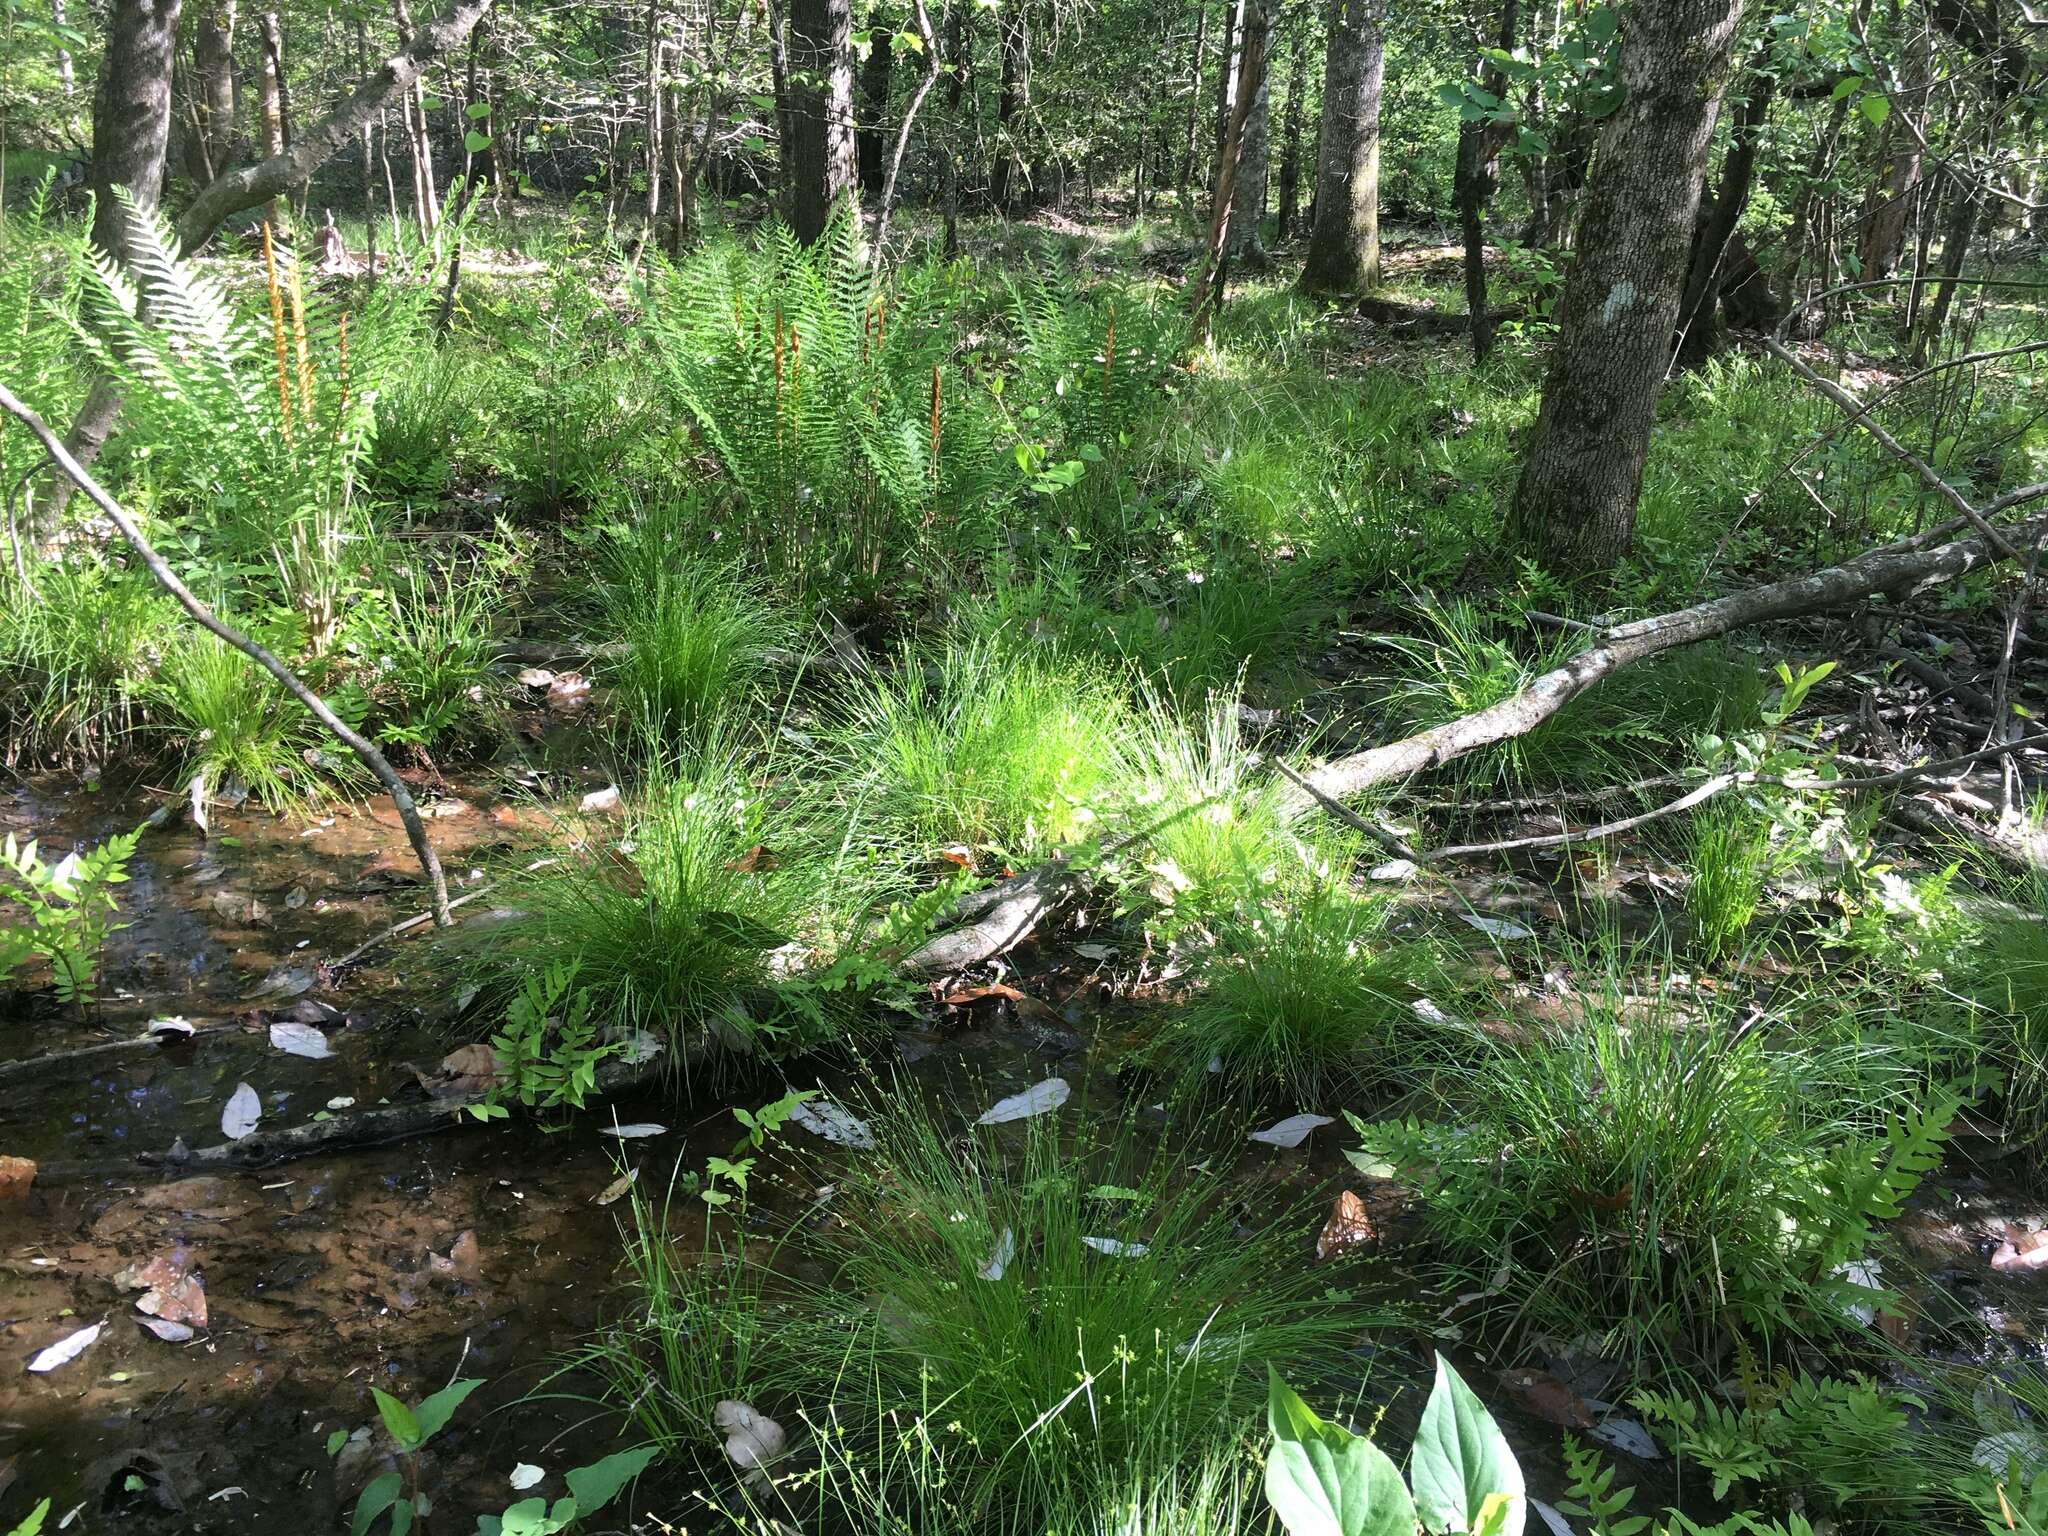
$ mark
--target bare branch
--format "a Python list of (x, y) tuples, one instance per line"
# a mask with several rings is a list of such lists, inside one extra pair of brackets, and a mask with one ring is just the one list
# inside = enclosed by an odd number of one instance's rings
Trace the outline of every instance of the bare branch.
[(359, 758), (384, 785), (400, 817), (430, 886), (436, 924), (444, 927), (451, 921), (445, 877), (410, 793), (385, 756), (372, 743), (344, 723), (329, 706), (271, 652), (220, 619), (191, 592), (117, 502), (76, 459), (38, 414), (0, 383), (0, 408), (23, 424), (34, 435), (57, 468), (109, 518), (158, 582), (199, 625), (264, 668)]

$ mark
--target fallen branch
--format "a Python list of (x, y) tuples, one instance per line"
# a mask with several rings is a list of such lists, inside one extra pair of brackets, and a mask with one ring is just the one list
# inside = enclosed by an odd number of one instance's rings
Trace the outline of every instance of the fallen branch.
[(261, 666), (358, 757), (386, 787), (430, 884), (435, 922), (444, 927), (450, 921), (446, 881), (436, 854), (408, 789), (379, 749), (335, 715), (332, 709), (271, 652), (220, 619), (190, 591), (125, 511), (68, 450), (37, 413), (0, 384), (0, 408), (22, 423), (36, 438), (62, 473), (110, 519), (156, 580), (199, 625)]
[[(1296, 819), (1316, 810), (1324, 799), (1346, 800), (1378, 785), (1433, 769), (1476, 751), (1525, 735), (1616, 671), (1656, 655), (1718, 637), (1735, 630), (1840, 608), (1879, 592), (1908, 588), (1932, 580), (1951, 580), (2005, 558), (1984, 539), (1968, 537), (1927, 550), (1879, 549), (1823, 570), (1722, 596), (1681, 610), (1614, 626), (1599, 633), (1590, 646), (1504, 701), (1400, 740), (1339, 759), (1308, 775), (1313, 791), (1297, 787), (1284, 803), (1287, 814)], [(2048, 518), (2038, 518), (2008, 530), (1997, 541), (2007, 551), (2033, 547), (2048, 535)]]
[[(379, 1107), (331, 1119), (268, 1130), (260, 1129), (238, 1140), (205, 1147), (185, 1154), (146, 1152), (138, 1157), (145, 1165), (191, 1168), (260, 1168), (311, 1156), (414, 1139), (463, 1126), (481, 1126), (486, 1122), (464, 1111), (479, 1099), (441, 1099)], [(616, 1059), (599, 1064), (590, 1098), (602, 1099), (657, 1085), (667, 1067), (664, 1055), (631, 1064)], [(694, 1056), (704, 1049), (701, 1038), (694, 1038), (687, 1053)]]
[(1476, 844), (1454, 845), (1419, 851), (1409, 855), (1418, 863), (1586, 843), (1615, 836), (1692, 808), (1732, 788), (1742, 786), (1777, 787), (1806, 792), (1853, 792), (1892, 787), (1930, 778), (1989, 759), (2006, 758), (2022, 750), (2048, 745), (2048, 733), (2040, 733), (1968, 754), (1870, 776), (1832, 779), (1811, 775), (1785, 776), (1748, 771), (1715, 774), (1673, 801), (1638, 814), (1588, 828)]
[(176, 1032), (159, 1032), (62, 1050), (0, 1063), (0, 1081), (17, 1082), (37, 1078), (78, 1063), (145, 1050), (184, 1045), (211, 1037), (240, 1031), (219, 1028), (195, 1031), (189, 1035)]

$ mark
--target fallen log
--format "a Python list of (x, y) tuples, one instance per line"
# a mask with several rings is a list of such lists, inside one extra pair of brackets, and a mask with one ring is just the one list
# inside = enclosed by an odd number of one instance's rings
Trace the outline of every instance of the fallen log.
[[(2048, 539), (2048, 516), (2001, 530), (1995, 545), (1981, 536), (1955, 540), (1928, 550), (1879, 549), (1819, 571), (1739, 591), (1680, 610), (1611, 627), (1594, 634), (1588, 647), (1507, 699), (1444, 724), (1328, 763), (1307, 776), (1315, 791), (1336, 801), (1353, 798), (1372, 788), (1442, 766), (1468, 754), (1526, 734), (1615, 672), (1648, 658), (1749, 627), (1839, 609), (1877, 593), (1908, 590), (1934, 580), (1953, 580)], [(1292, 785), (1283, 803), (1290, 818), (1300, 819), (1318, 808), (1317, 794)]]
[[(311, 1156), (400, 1142), (466, 1126), (479, 1127), (489, 1123), (465, 1112), (478, 1098), (447, 1098), (378, 1107), (322, 1121), (254, 1131), (239, 1140), (188, 1151), (177, 1145), (165, 1152), (143, 1152), (137, 1159), (147, 1166), (199, 1169), (212, 1168), (256, 1169)], [(592, 1099), (610, 1098), (657, 1084), (669, 1067), (666, 1052), (643, 1061), (631, 1063), (616, 1059), (599, 1064)], [(707, 1036), (686, 1041), (685, 1059), (698, 1059), (709, 1045)]]
[[(1523, 736), (1617, 671), (1651, 657), (1745, 628), (1839, 609), (1878, 593), (1904, 593), (1934, 581), (1949, 581), (2048, 540), (2048, 515), (1996, 531), (1993, 539), (1968, 537), (1930, 548), (1889, 545), (1816, 572), (1732, 593), (1687, 608), (1591, 632), (1587, 648), (1503, 701), (1439, 726), (1334, 761), (1290, 782), (1281, 799), (1283, 813), (1292, 821), (1378, 786), (1445, 765), (1472, 752)], [(905, 960), (906, 968), (925, 975), (955, 972), (1000, 955), (1029, 935), (1055, 905), (1082, 890), (1079, 873), (1054, 863), (988, 887), (954, 911), (960, 926), (933, 939)]]

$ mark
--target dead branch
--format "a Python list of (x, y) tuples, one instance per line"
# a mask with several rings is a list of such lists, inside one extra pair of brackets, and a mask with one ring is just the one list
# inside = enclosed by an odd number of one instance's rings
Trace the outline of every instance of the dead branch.
[(364, 131), (392, 97), (411, 86), (430, 64), (460, 45), (488, 10), (493, 0), (458, 0), (446, 14), (419, 28), (406, 47), (387, 59), (347, 98), (316, 123), (295, 134), (289, 150), (215, 177), (177, 221), (178, 246), (188, 254), (196, 251), (227, 218), (288, 191), (299, 184)]
[(78, 461), (38, 414), (0, 384), (0, 408), (22, 423), (35, 437), (62, 473), (110, 519), (156, 580), (199, 625), (261, 666), (362, 761), (386, 787), (430, 884), (435, 922), (442, 927), (450, 922), (446, 881), (436, 854), (408, 789), (379, 749), (335, 715), (327, 703), (268, 650), (220, 619), (188, 589), (125, 511)]
[(1409, 855), (1418, 863), (1594, 842), (1612, 837), (1697, 806), (1730, 789), (1743, 786), (1776, 787), (1805, 792), (1856, 792), (1892, 787), (1931, 778), (1990, 759), (2005, 759), (2023, 750), (2048, 744), (2048, 733), (2040, 733), (1972, 753), (1868, 777), (1829, 779), (1812, 775), (1784, 776), (1749, 771), (1715, 774), (1675, 800), (1642, 813), (1588, 828), (1475, 844), (1445, 846)]
[[(1317, 808), (1322, 797), (1344, 801), (1373, 787), (1447, 764), (1467, 754), (1526, 734), (1613, 673), (1650, 657), (1752, 626), (1837, 609), (1877, 593), (1958, 577), (2004, 558), (1983, 538), (1968, 538), (1925, 550), (1880, 549), (1819, 571), (1722, 596), (1688, 608), (1615, 626), (1600, 633), (1590, 646), (1514, 695), (1486, 708), (1399, 740), (1336, 760), (1308, 776), (1318, 795), (1297, 788), (1285, 803), (1288, 814), (1299, 819)], [(2048, 535), (2048, 518), (2039, 518), (2008, 530), (1998, 541), (2006, 551), (2031, 547)]]

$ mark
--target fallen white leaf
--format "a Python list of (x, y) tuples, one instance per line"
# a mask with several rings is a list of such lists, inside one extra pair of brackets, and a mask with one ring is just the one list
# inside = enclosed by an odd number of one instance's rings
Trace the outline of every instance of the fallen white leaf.
[(176, 1343), (190, 1341), (195, 1335), (194, 1329), (186, 1324), (154, 1316), (138, 1315), (134, 1321), (161, 1340)]
[(618, 808), (621, 801), (621, 793), (616, 785), (608, 785), (603, 789), (584, 795), (579, 804), (579, 810), (585, 814), (607, 812)]
[(352, 1096), (337, 1096), (327, 1101), (325, 1107), (330, 1111), (338, 1111), (353, 1107), (357, 1100)]
[(999, 1281), (1003, 1278), (1008, 1266), (1015, 1259), (1016, 1249), (1014, 1230), (1006, 1227), (999, 1237), (989, 1258), (977, 1271), (979, 1278), (989, 1282)]
[(623, 1044), (622, 1058), (625, 1063), (635, 1065), (642, 1064), (661, 1054), (666, 1047), (660, 1037), (645, 1029), (635, 1028), (626, 1035)]
[(1248, 1140), (1280, 1148), (1290, 1149), (1299, 1147), (1316, 1128), (1333, 1123), (1332, 1118), (1311, 1113), (1303, 1113), (1286, 1118), (1267, 1128), (1251, 1133)]
[(1068, 1101), (1071, 1091), (1069, 1084), (1062, 1078), (1052, 1078), (1040, 1082), (1018, 1093), (1002, 1099), (980, 1116), (975, 1124), (984, 1126), (1009, 1122), (1036, 1116), (1058, 1109)]
[(167, 1035), (172, 1035), (188, 1037), (195, 1033), (195, 1026), (181, 1016), (168, 1016), (151, 1019), (145, 1029), (150, 1036)]
[(222, 1114), (221, 1121), (222, 1132), (231, 1142), (243, 1139), (255, 1129), (262, 1116), (261, 1102), (254, 1088), (245, 1082), (238, 1084)]
[(625, 1195), (637, 1179), (639, 1170), (637, 1166), (610, 1182), (594, 1199), (593, 1203), (602, 1206), (607, 1206)]
[(600, 1133), (622, 1139), (634, 1139), (651, 1137), (665, 1134), (668, 1128), (663, 1124), (647, 1122), (602, 1127)]
[(1531, 1507), (1553, 1536), (1575, 1536), (1571, 1526), (1557, 1509), (1540, 1500), (1530, 1500)]
[(1417, 866), (1413, 861), (1403, 858), (1397, 858), (1374, 866), (1369, 872), (1369, 879), (1381, 882), (1403, 881), (1412, 877), (1417, 871)]
[(876, 1144), (870, 1126), (831, 1099), (814, 1099), (800, 1102), (791, 1113), (791, 1118), (796, 1124), (830, 1142), (858, 1150), (872, 1150)]
[(312, 1060), (328, 1059), (333, 1054), (324, 1033), (314, 1026), (302, 1023), (287, 1022), (270, 1024), (268, 1033), (271, 1046), (288, 1054)]
[(1468, 913), (1459, 913), (1460, 917), (1465, 923), (1483, 933), (1502, 940), (1520, 940), (1534, 937), (1534, 931), (1520, 923), (1511, 920), (1494, 918)]
[(543, 1469), (533, 1464), (521, 1462), (515, 1466), (509, 1477), (509, 1485), (515, 1491), (524, 1491), (535, 1486), (545, 1478), (546, 1474)]
[(96, 1342), (103, 1328), (104, 1323), (97, 1323), (79, 1330), (38, 1353), (27, 1365), (28, 1372), (40, 1374), (51, 1372), (75, 1359)]
[(1084, 1236), (1080, 1239), (1084, 1245), (1097, 1252), (1113, 1257), (1142, 1257), (1149, 1251), (1146, 1245), (1097, 1236)]
[(723, 1399), (714, 1408), (713, 1425), (725, 1435), (725, 1452), (734, 1465), (751, 1474), (760, 1470), (780, 1454), (786, 1443), (786, 1434), (777, 1422), (759, 1413), (747, 1402)]

